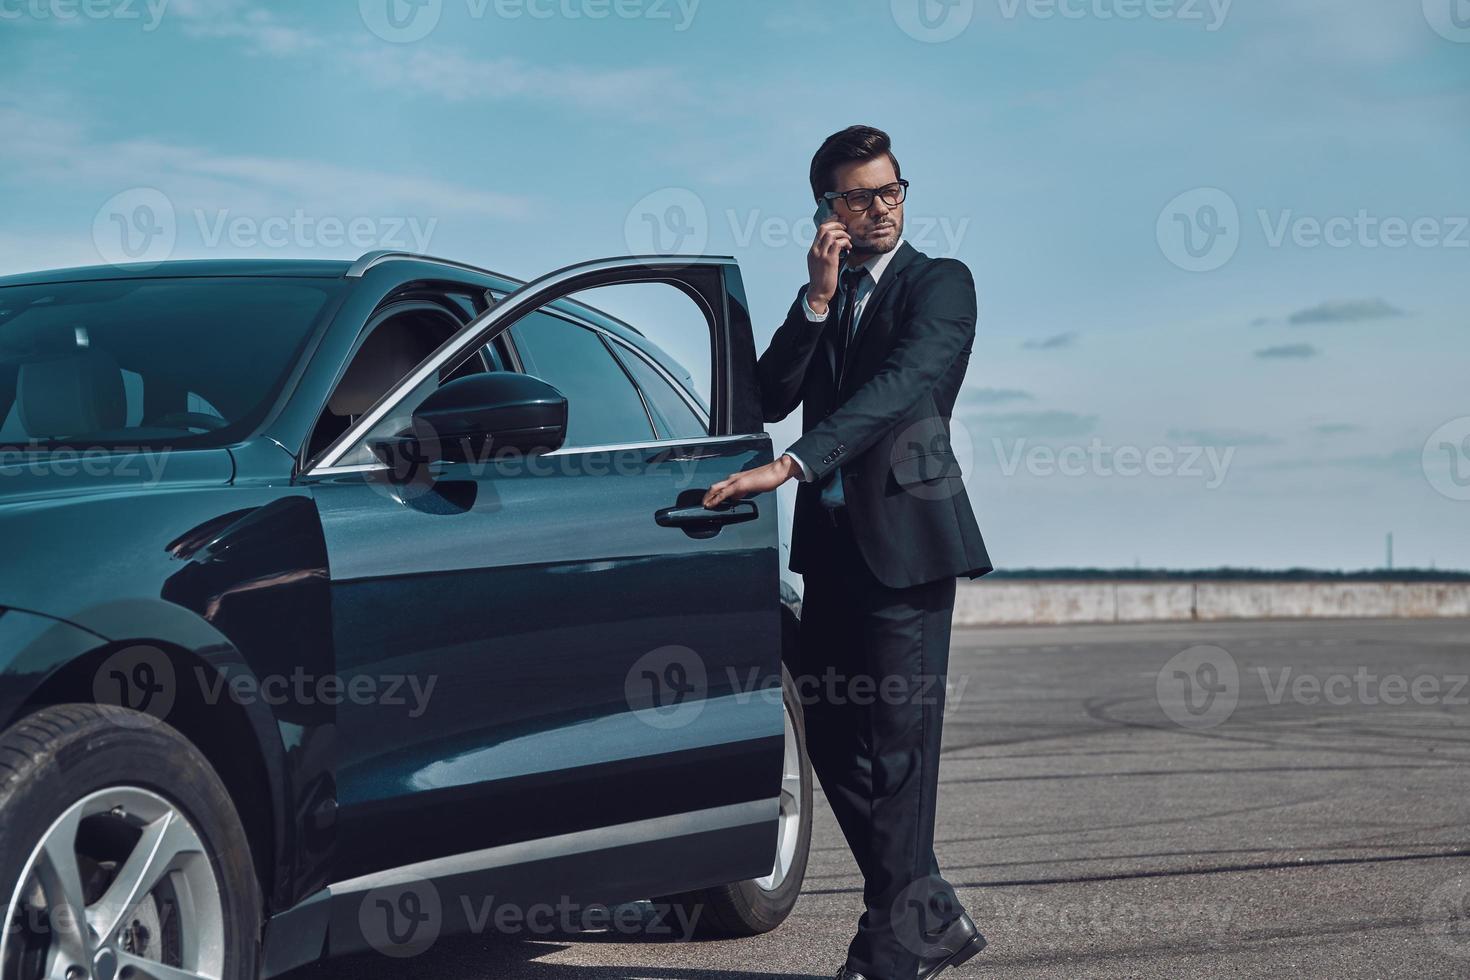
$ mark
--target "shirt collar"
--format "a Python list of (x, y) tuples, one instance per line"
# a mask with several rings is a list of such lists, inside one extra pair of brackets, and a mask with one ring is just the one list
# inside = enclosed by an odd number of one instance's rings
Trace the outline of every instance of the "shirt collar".
[(899, 241), (892, 250), (868, 258), (862, 265), (868, 272), (874, 284), (879, 283), (886, 270), (904, 243), (904, 239), (900, 237)]

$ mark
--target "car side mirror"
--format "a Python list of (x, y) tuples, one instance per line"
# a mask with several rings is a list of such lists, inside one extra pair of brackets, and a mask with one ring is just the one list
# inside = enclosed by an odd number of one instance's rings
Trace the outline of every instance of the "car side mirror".
[(474, 374), (449, 382), (430, 394), (414, 412), (412, 428), (399, 439), (384, 441), (372, 447), (381, 460), (386, 452), (397, 457), (404, 454), (403, 438), (415, 443), (410, 454), (419, 463), (462, 460), (472, 454), (490, 457), (507, 450), (523, 453), (551, 452), (561, 447), (565, 439), (568, 415), (568, 401), (555, 387), (533, 376), (504, 371)]

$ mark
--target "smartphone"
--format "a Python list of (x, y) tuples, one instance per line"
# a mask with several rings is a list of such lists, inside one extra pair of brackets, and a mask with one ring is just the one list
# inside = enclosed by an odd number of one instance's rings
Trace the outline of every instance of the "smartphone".
[[(824, 197), (820, 199), (814, 216), (815, 227), (819, 230), (823, 224), (833, 219), (836, 215), (830, 200)], [(848, 250), (844, 249), (840, 257), (843, 262), (847, 259)]]

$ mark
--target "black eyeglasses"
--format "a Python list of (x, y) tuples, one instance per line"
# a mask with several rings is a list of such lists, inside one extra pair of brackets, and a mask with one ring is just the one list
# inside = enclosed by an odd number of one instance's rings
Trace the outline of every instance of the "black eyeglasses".
[(875, 198), (880, 197), (888, 206), (895, 207), (904, 202), (909, 181), (901, 179), (880, 188), (866, 189), (854, 189), (844, 192), (827, 192), (822, 196), (829, 201), (840, 198), (845, 201), (849, 210), (855, 213), (860, 213), (870, 209)]

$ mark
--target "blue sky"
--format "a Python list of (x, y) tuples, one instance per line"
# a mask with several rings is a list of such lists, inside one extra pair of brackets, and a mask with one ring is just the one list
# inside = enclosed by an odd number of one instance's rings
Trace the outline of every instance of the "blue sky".
[(266, 4), (227, 0), (0, 0), (0, 273), (114, 260), (122, 242), (113, 214), (170, 232), (148, 240), (173, 258), (231, 255), (343, 257), (375, 247), (421, 248), (526, 278), (583, 259), (665, 247), (737, 255), (765, 344), (802, 279), (812, 206), (805, 176), (812, 151), (827, 133), (859, 120), (888, 129), (910, 180), (909, 238), (928, 253), (962, 258), (977, 277), (982, 319), (955, 431), (982, 526), (1000, 567), (1070, 564), (1371, 567), (1382, 562), (1385, 532), (1395, 532), (1397, 564), (1470, 568), (1470, 192), (1470, 0), (870, 0), (390, 0)]

